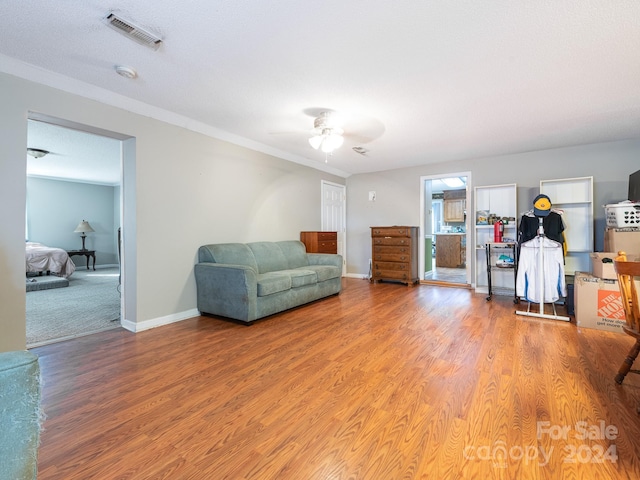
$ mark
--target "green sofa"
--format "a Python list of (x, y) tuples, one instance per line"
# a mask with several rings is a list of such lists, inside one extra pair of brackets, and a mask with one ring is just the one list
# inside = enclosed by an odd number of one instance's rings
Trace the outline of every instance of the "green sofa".
[(202, 245), (198, 251), (198, 262), (195, 266), (195, 276), (197, 288), (197, 308), (201, 313), (225, 317), (249, 324), (258, 319), (335, 294), (339, 294), (341, 290), (342, 256), (335, 254), (308, 254), (303, 243), (296, 240), (275, 242), (234, 243)]
[(37, 356), (27, 351), (0, 352), (0, 478), (15, 480), (37, 479), (37, 455), (40, 437), (40, 432), (42, 416), (40, 408), (41, 395), (40, 382), (40, 370)]

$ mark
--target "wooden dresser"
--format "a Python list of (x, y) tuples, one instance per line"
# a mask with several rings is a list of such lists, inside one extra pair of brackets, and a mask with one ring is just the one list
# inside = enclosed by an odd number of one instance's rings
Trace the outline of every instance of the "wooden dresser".
[(411, 284), (419, 282), (418, 263), (418, 227), (412, 226), (391, 226), (389, 227), (371, 227), (372, 247), (372, 274), (371, 281), (388, 280)]
[(322, 253), (337, 254), (337, 232), (302, 231), (304, 232), (300, 232), (300, 241), (305, 244), (307, 253)]

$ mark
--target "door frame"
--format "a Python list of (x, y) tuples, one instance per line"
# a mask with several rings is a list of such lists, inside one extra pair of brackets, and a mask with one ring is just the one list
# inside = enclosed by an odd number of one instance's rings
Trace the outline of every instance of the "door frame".
[(136, 211), (136, 193), (135, 189), (136, 179), (136, 138), (129, 135), (92, 126), (37, 112), (28, 111), (27, 119), (51, 124), (59, 127), (71, 129), (119, 140), (121, 145), (120, 162), (120, 225), (122, 229), (122, 246), (121, 264), (120, 325), (134, 332), (131, 327), (137, 320), (137, 285), (135, 281), (136, 276), (137, 254)]
[(472, 208), (470, 193), (473, 191), (472, 186), (472, 175), (470, 171), (463, 172), (454, 172), (439, 174), (420, 176), (420, 232), (422, 232), (419, 244), (419, 252), (420, 280), (425, 281), (424, 263), (425, 253), (424, 249), (425, 215), (425, 181), (437, 180), (438, 179), (454, 177), (467, 177), (466, 188), (466, 206), (467, 214), (465, 220), (466, 244), (466, 283), (474, 287), (475, 282), (471, 283), (472, 262), (475, 262), (475, 251), (473, 257), (471, 247), (473, 244), (472, 233), (470, 223), (470, 219), (473, 215), (468, 215)]

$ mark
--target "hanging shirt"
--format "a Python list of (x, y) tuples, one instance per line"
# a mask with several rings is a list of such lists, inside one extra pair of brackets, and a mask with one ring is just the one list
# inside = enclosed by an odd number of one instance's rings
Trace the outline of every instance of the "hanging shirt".
[[(564, 256), (561, 244), (544, 236), (538, 236), (521, 244), (516, 283), (516, 295), (534, 303), (552, 303), (567, 295), (564, 268)], [(544, 299), (539, 289), (540, 281), (539, 275), (543, 276)], [(543, 255), (542, 271), (540, 271), (540, 255)]]

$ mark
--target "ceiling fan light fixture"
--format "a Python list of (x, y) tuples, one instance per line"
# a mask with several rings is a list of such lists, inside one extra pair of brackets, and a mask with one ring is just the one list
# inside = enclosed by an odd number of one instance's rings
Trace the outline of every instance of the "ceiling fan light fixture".
[(336, 126), (332, 126), (332, 119), (328, 112), (324, 112), (314, 120), (314, 129), (312, 130), (313, 136), (309, 140), (310, 145), (315, 149), (319, 149), (325, 153), (331, 153), (336, 149), (341, 147), (344, 141), (343, 133), (343, 129)]
[(309, 138), (309, 144), (316, 150), (320, 149), (322, 152), (329, 153), (343, 145), (344, 139), (341, 135), (332, 131), (332, 129), (324, 129), (321, 133)]
[(322, 144), (323, 138), (321, 135), (317, 135), (312, 137), (308, 140), (310, 145), (316, 150), (320, 148), (321, 144)]
[(321, 147), (322, 151), (326, 153), (330, 153), (334, 150), (338, 149), (343, 144), (344, 138), (340, 135), (332, 133), (326, 136), (323, 140)]

